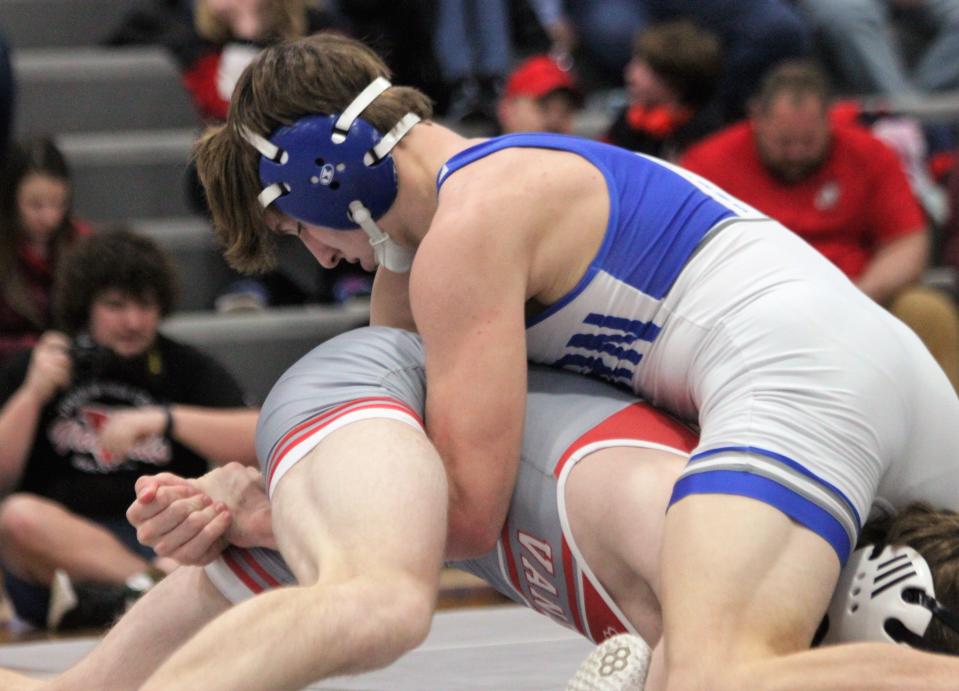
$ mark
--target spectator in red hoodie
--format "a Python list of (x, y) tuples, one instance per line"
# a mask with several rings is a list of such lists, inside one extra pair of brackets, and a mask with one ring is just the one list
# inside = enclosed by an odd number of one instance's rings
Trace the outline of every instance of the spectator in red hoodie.
[(827, 257), (868, 295), (888, 308), (917, 332), (956, 387), (959, 383), (959, 314), (952, 299), (940, 291), (918, 284), (929, 255), (929, 228), (896, 154), (863, 127), (831, 118), (827, 81), (815, 67), (804, 63), (785, 63), (768, 74), (748, 120), (725, 129), (688, 150), (680, 164), (705, 177), (793, 230)]

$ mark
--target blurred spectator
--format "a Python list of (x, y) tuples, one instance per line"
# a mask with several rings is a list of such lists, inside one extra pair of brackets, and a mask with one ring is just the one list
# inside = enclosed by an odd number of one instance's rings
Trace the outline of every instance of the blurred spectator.
[(501, 86), (512, 60), (511, 37), (507, 0), (437, 0), (437, 18), (434, 35), (435, 51), (443, 77), (450, 87), (450, 101), (445, 115), (451, 122), (493, 127), (496, 121), (495, 106)]
[(15, 100), (15, 85), (10, 56), (10, 51), (5, 36), (0, 32), (0, 167), (5, 161), (10, 144), (13, 128), (13, 119)]
[(801, 63), (787, 63), (770, 72), (755, 103), (751, 120), (726, 129), (690, 148), (680, 162), (790, 228), (819, 250), (874, 300), (884, 305), (917, 332), (954, 384), (959, 387), (959, 314), (951, 299), (936, 289), (916, 285), (928, 261), (929, 235), (925, 220), (896, 154), (866, 129), (854, 124), (838, 125), (830, 119), (828, 89), (824, 78), (814, 67)]
[[(959, 88), (959, 0), (797, 0), (838, 68), (847, 88), (861, 94), (911, 95), (923, 92)], [(895, 24), (900, 24), (931, 36), (921, 53), (914, 69), (908, 69), (904, 53), (896, 39)]]
[(209, 120), (224, 121), (233, 89), (240, 74), (262, 47), (284, 40), (302, 37), (338, 25), (331, 16), (316, 9), (305, 0), (196, 0), (194, 7), (196, 29), (201, 42), (194, 46), (182, 44), (174, 51), (182, 65), (184, 83), (199, 111)]
[(141, 474), (166, 470), (198, 477), (208, 469), (207, 461), (255, 463), (253, 440), (256, 412), (245, 407), (239, 386), (220, 364), (198, 351), (157, 334), (159, 320), (173, 309), (175, 286), (170, 260), (152, 241), (123, 230), (95, 234), (81, 240), (65, 262), (56, 295), (56, 312), (65, 332), (47, 331), (33, 349), (12, 361), (0, 373), (0, 491), (0, 550), (8, 595), (19, 618), (35, 626), (59, 628), (105, 624), (121, 611), (128, 591), (151, 584), (152, 553), (137, 544), (135, 532), (125, 519), (125, 510), (134, 498), (134, 483)]
[(651, 24), (687, 17), (720, 36), (725, 57), (723, 77), (720, 86), (720, 97), (726, 119), (735, 119), (745, 113), (745, 103), (769, 67), (785, 59), (803, 56), (811, 49), (808, 27), (789, 1), (780, 0), (529, 0), (548, 34), (554, 37), (554, 49), (561, 52), (578, 43), (610, 73), (620, 75), (630, 58), (634, 35)]
[(529, 58), (518, 65), (509, 76), (503, 94), (498, 103), (497, 112), (500, 128), (504, 133), (541, 131), (568, 134), (573, 132), (575, 116), (582, 106), (582, 97), (571, 72), (560, 67), (554, 59), (545, 55), (538, 55)]
[(722, 126), (722, 118), (715, 95), (722, 68), (722, 54), (718, 37), (685, 19), (650, 26), (637, 34), (633, 56), (624, 71), (628, 103), (615, 119), (606, 137), (609, 142), (621, 147), (674, 161), (686, 147)]
[(439, 101), (445, 110), (446, 94), (433, 43), (437, 16), (436, 5), (438, 0), (328, 0), (323, 4), (335, 15), (341, 17), (351, 29), (351, 34), (361, 39), (383, 57), (393, 73), (394, 83), (415, 86)]
[(334, 15), (320, 10), (307, 0), (149, 0), (145, 0), (132, 8), (105, 41), (109, 45), (124, 45), (150, 43), (162, 45), (170, 51), (180, 68), (183, 83), (201, 117), (207, 121), (217, 122), (225, 120), (231, 93), (240, 73), (262, 47), (282, 40), (300, 37), (327, 28), (342, 26)]
[(942, 240), (942, 253), (943, 263), (953, 269), (956, 273), (956, 283), (959, 288), (959, 153), (958, 151), (951, 172), (947, 175), (948, 212), (947, 220), (943, 227)]
[[(158, 43), (170, 51), (180, 68), (183, 84), (201, 118), (211, 124), (225, 120), (234, 85), (245, 67), (264, 46), (329, 28), (345, 29), (348, 23), (332, 6), (301, 0), (146, 0), (133, 8), (106, 41), (110, 45)], [(331, 302), (335, 291), (369, 295), (373, 278), (359, 267), (350, 267), (327, 273), (318, 267), (315, 290), (300, 285), (278, 269), (256, 279), (239, 279), (224, 287), (214, 306), (221, 311), (246, 310), (316, 301)], [(199, 214), (209, 215), (204, 194), (192, 161), (186, 167), (185, 186), (189, 207)], [(342, 277), (351, 289), (338, 285)]]
[(0, 366), (17, 351), (32, 346), (43, 331), (51, 326), (50, 301), (59, 266), (68, 247), (80, 236), (90, 232), (87, 226), (71, 216), (72, 186), (67, 163), (53, 142), (45, 138), (35, 138), (11, 146), (0, 184)]

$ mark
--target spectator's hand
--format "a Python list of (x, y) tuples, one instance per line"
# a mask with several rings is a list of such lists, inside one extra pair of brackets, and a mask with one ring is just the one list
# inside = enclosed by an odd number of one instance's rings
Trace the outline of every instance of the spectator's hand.
[(23, 386), (30, 391), (44, 404), (54, 397), (58, 390), (65, 387), (70, 381), (72, 376), (72, 367), (69, 353), (70, 341), (68, 337), (60, 332), (48, 331), (43, 334), (33, 350)]
[(110, 413), (106, 421), (98, 432), (100, 447), (107, 452), (106, 456), (114, 465), (124, 462), (133, 448), (146, 439), (163, 433), (166, 423), (166, 410), (159, 406), (143, 406), (145, 407), (119, 409)]
[(225, 535), (231, 522), (231, 515), (223, 502), (217, 502), (197, 488), (193, 482), (170, 473), (163, 473), (153, 476), (141, 476), (136, 483), (136, 499), (127, 510), (127, 519), (137, 530), (137, 538), (143, 544), (152, 548), (159, 556), (171, 558), (183, 564), (204, 565), (215, 560), (228, 544)]
[(567, 18), (561, 17), (545, 28), (551, 43), (549, 53), (564, 70), (572, 67), (572, 52), (577, 47), (578, 39), (573, 23)]

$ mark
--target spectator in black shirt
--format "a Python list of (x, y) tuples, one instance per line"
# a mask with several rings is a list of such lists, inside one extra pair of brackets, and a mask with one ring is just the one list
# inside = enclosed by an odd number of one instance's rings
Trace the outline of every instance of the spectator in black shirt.
[[(160, 319), (172, 310), (176, 293), (170, 261), (152, 241), (125, 231), (112, 231), (85, 237), (67, 259), (55, 298), (55, 309), (64, 332), (47, 331), (34, 348), (15, 359), (0, 373), (0, 490), (6, 497), (0, 505), (0, 553), (9, 594), (18, 617), (35, 626), (95, 625), (106, 623), (122, 609), (124, 589), (132, 577), (139, 585), (153, 564), (153, 555), (137, 544), (135, 532), (125, 520), (125, 509), (135, 496), (134, 484), (139, 475), (167, 471), (197, 476), (206, 472), (208, 464), (232, 461), (255, 464), (253, 436), (257, 411), (245, 407), (240, 387), (221, 365), (193, 348), (163, 337), (157, 331)], [(55, 578), (67, 604), (50, 609), (50, 587)], [(83, 596), (95, 604), (86, 612)]]

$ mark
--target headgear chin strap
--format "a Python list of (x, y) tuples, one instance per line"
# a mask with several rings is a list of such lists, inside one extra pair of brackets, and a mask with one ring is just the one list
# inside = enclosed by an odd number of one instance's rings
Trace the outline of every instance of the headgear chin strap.
[(263, 188), (257, 199), (264, 210), (273, 204), (287, 216), (311, 224), (339, 230), (361, 227), (368, 235), (377, 261), (391, 271), (406, 272), (411, 266), (413, 252), (395, 243), (373, 220), (386, 213), (397, 196), (397, 180), (395, 163), (391, 154), (394, 147), (421, 119), (413, 113), (407, 113), (390, 131), (383, 135), (359, 115), (391, 85), (387, 79), (378, 76), (338, 115), (320, 115), (306, 116), (273, 132), (268, 139), (243, 127), (241, 134), (260, 154), (259, 175)]
[(827, 613), (828, 629), (822, 642), (828, 644), (855, 641), (867, 641), (905, 643), (916, 646), (927, 630), (935, 610), (924, 603), (928, 601), (941, 609), (935, 597), (932, 573), (927, 563), (919, 553), (907, 546), (886, 546), (881, 552), (870, 546), (854, 552), (842, 572)]

